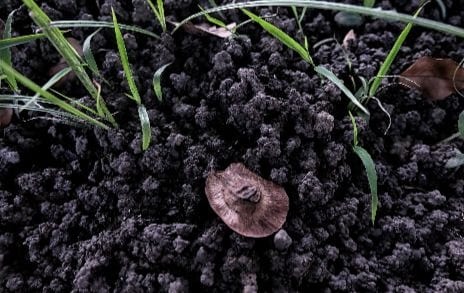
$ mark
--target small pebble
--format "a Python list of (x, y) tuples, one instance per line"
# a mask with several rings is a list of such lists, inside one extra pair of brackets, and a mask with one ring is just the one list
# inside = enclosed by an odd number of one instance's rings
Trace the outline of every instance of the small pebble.
[(281, 251), (285, 250), (292, 244), (292, 240), (288, 234), (285, 230), (281, 229), (280, 231), (275, 234), (274, 239), (274, 243), (276, 248)]

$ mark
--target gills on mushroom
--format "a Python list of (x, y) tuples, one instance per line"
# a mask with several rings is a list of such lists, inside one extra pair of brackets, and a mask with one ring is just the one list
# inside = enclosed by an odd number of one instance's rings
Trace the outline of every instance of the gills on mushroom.
[(215, 212), (231, 229), (240, 234), (249, 237), (259, 238), (268, 236), (280, 229), (284, 225), (289, 207), (289, 202), (288, 197), (284, 189), (270, 181), (263, 179), (248, 169), (242, 163), (233, 163), (226, 170), (210, 173), (206, 181), (205, 192), (211, 207)]

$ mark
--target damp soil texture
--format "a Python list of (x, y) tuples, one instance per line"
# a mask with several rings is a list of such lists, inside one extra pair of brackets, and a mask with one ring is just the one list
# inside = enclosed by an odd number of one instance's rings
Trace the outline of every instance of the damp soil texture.
[[(391, 114), (392, 124), (387, 134), (388, 118), (374, 101), (367, 104), (371, 114), (369, 124), (358, 119), (360, 143), (373, 157), (379, 177), (379, 209), (374, 226), (370, 220), (370, 192), (363, 166), (351, 149), (353, 130), (347, 114), (348, 102), (338, 88), (320, 77), (296, 55), (253, 23), (240, 28), (236, 37), (225, 39), (181, 30), (174, 34), (163, 34), (161, 40), (125, 32), (124, 37), (138, 86), (151, 121), (153, 142), (147, 151), (141, 152), (141, 137), (136, 105), (124, 95), (129, 91), (118, 57), (113, 30), (104, 28), (92, 41), (93, 51), (105, 79), (102, 93), (120, 125), (118, 129), (107, 131), (51, 119), (40, 119), (43, 115), (22, 112), (0, 135), (0, 292), (464, 292), (464, 174), (462, 169), (446, 169), (445, 164), (464, 144), (460, 139), (444, 144), (438, 143), (457, 131), (457, 117), (464, 108), (463, 99), (456, 95), (435, 103), (427, 102), (421, 94), (395, 85), (392, 79), (377, 97)], [(284, 187), (289, 197), (290, 209), (282, 230), (269, 237), (257, 239), (243, 237), (229, 229), (210, 208), (204, 191), (207, 174), (213, 170), (223, 170), (233, 162), (240, 162), (260, 176)], [(403, 27), (398, 23), (367, 18), (355, 29), (356, 39), (344, 50), (333, 40), (310, 49), (315, 63), (327, 66), (349, 85), (352, 76), (373, 77)], [(47, 0), (39, 2), (51, 19), (111, 20), (111, 5), (115, 8), (120, 23), (131, 24), (160, 33), (159, 26), (144, 0)], [(415, 26), (391, 68), (396, 75), (421, 56), (449, 58), (459, 61), (464, 57), (464, 40)], [(49, 78), (46, 72), (61, 59), (49, 42), (41, 40), (13, 48), (13, 63), (18, 70), (41, 85)], [(337, 24), (334, 12), (309, 10), (302, 24), (311, 47), (320, 41), (335, 37), (340, 43), (350, 28)], [(1, 0), (0, 17), (4, 20), (14, 8), (13, 35), (30, 34), (36, 27), (19, 0)], [(422, 16), (464, 27), (464, 0), (446, 1), (446, 18), (438, 5), (431, 3)], [(301, 39), (292, 11), (284, 8), (260, 8), (256, 13), (272, 15), (270, 20), (288, 33)], [(199, 10), (196, 0), (165, 0), (165, 11), (171, 20), (178, 21)], [(163, 75), (164, 100), (159, 103), (151, 89), (153, 73), (167, 62), (174, 62)], [(419, 1), (384, 0), (376, 4), (412, 15)], [(58, 90), (71, 96), (85, 99), (86, 93), (77, 81), (70, 81)], [(239, 11), (230, 11), (218, 16), (228, 22), (241, 22), (247, 18)], [(76, 28), (66, 33), (81, 42), (95, 30)], [(359, 4), (363, 1), (345, 1)]]

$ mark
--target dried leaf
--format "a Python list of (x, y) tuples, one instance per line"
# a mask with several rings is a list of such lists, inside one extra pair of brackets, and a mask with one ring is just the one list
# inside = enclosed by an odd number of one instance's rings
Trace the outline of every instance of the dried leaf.
[(459, 90), (464, 89), (464, 69), (457, 63), (451, 59), (438, 59), (425, 56), (427, 57), (422, 57), (417, 60), (401, 74), (399, 79), (402, 84), (420, 90), (428, 100), (433, 101), (442, 100)]
[(285, 222), (289, 206), (289, 199), (284, 189), (277, 185), (260, 177), (248, 169), (241, 163), (233, 163), (226, 170), (210, 173), (206, 181), (205, 192), (211, 207), (216, 213), (231, 229), (240, 234), (249, 237), (259, 238), (268, 236), (280, 229)]
[[(190, 22), (188, 22), (183, 25), (183, 27), (188, 33), (195, 34), (208, 34), (216, 36), (222, 38), (226, 38), (230, 37), (233, 33), (233, 31), (237, 25), (236, 24), (235, 22), (227, 25), (226, 27), (219, 27), (211, 25), (207, 23), (194, 24)], [(180, 24), (181, 23), (169, 21), (171, 22), (170, 23), (176, 26)]]
[(345, 49), (347, 49), (349, 45), (349, 42), (352, 41), (354, 42), (356, 39), (356, 35), (353, 29), (351, 29), (345, 36), (343, 40), (342, 45)]
[(0, 108), (0, 128), (6, 127), (11, 122), (13, 115), (13, 110), (8, 108)]

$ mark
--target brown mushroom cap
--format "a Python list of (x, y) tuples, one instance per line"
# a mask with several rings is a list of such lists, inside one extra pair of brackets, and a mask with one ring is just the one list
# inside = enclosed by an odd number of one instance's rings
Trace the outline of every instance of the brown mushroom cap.
[(285, 222), (289, 207), (289, 199), (284, 189), (270, 181), (265, 180), (246, 168), (242, 163), (233, 163), (226, 170), (210, 173), (206, 181), (205, 192), (211, 207), (215, 212), (224, 222), (228, 226), (236, 232), (244, 236), (258, 238), (268, 236), (280, 229)]

